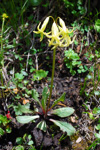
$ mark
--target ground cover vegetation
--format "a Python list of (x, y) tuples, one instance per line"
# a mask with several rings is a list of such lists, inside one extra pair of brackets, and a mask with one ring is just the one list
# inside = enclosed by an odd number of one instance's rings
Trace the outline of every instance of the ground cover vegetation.
[(100, 150), (100, 39), (100, 15), (99, 0), (29, 0), (18, 0), (16, 1), (12, 0), (6, 1), (1, 0), (0, 3), (0, 150), (76, 150)]

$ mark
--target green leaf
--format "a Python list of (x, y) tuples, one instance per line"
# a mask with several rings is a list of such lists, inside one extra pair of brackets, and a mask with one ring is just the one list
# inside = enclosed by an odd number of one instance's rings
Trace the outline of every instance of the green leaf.
[(28, 143), (28, 145), (30, 145), (34, 144), (34, 143), (31, 139)]
[(8, 125), (6, 128), (6, 132), (9, 133), (13, 132), (12, 131), (10, 127)]
[(96, 138), (100, 139), (100, 134), (96, 133), (94, 134)]
[(97, 97), (98, 96), (100, 95), (100, 91), (94, 91), (94, 93)]
[(66, 122), (56, 120), (52, 119), (49, 120), (51, 121), (55, 124), (60, 127), (60, 128), (63, 132), (67, 132), (68, 137), (69, 136), (73, 135), (76, 131), (74, 127), (70, 124)]
[(97, 129), (95, 130), (100, 130), (100, 124), (99, 124), (95, 127)]
[(16, 73), (15, 76), (16, 80), (17, 78), (20, 83), (24, 78), (23, 74), (19, 73)]
[(34, 89), (32, 91), (32, 97), (35, 101), (39, 103), (40, 107), (41, 105), (41, 104), (38, 98), (39, 96), (38, 92)]
[(39, 118), (39, 115), (34, 115), (36, 116), (17, 116), (16, 118), (18, 122), (24, 124), (29, 123), (29, 122), (34, 120), (35, 119)]
[(24, 147), (20, 145), (16, 146), (12, 149), (15, 150), (24, 150)]
[(22, 137), (17, 137), (16, 140), (16, 142), (18, 145), (23, 143), (23, 141)]
[(41, 104), (44, 110), (46, 110), (46, 104), (48, 97), (49, 94), (47, 86), (46, 88), (45, 86), (42, 93), (42, 97)]
[(48, 73), (48, 71), (45, 71), (41, 69), (42, 70), (36, 70), (36, 71), (33, 75), (33, 77), (34, 81), (39, 80), (40, 80), (46, 77)]
[(100, 114), (100, 107), (95, 108), (97, 107), (95, 107), (93, 110), (93, 114)]
[(3, 136), (4, 135), (4, 131), (1, 127), (0, 129), (0, 135)]
[(57, 106), (57, 102), (58, 104), (61, 100), (63, 102), (65, 99), (65, 94), (67, 93), (63, 93), (61, 96), (61, 97), (54, 101), (54, 102), (52, 106), (52, 109), (56, 104)]
[(18, 104), (18, 106), (14, 106), (14, 110), (16, 115), (22, 115), (22, 113), (34, 113), (30, 110), (29, 109), (29, 105), (25, 104), (27, 105), (24, 105)]
[(74, 113), (74, 109), (69, 107), (62, 107), (64, 108), (59, 108), (51, 111), (51, 113), (56, 115), (60, 117), (67, 117)]
[(43, 131), (46, 132), (47, 126), (46, 127), (46, 122), (44, 121), (42, 121), (37, 124), (37, 128), (38, 128)]
[(100, 32), (100, 19), (97, 19), (95, 22), (95, 29), (98, 31), (96, 32)]

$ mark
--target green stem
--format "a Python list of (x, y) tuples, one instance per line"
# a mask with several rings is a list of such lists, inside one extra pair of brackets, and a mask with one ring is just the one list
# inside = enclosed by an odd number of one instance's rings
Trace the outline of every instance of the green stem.
[(52, 94), (53, 84), (54, 75), (55, 69), (55, 59), (56, 49), (57, 48), (53, 49), (53, 59), (52, 72), (51, 82), (50, 93), (48, 102), (46, 110), (47, 110), (47, 112), (49, 107)]
[(0, 54), (1, 60), (0, 72), (1, 76), (1, 84), (3, 87), (3, 80), (2, 69), (4, 66), (4, 61), (3, 54), (4, 56), (3, 47), (3, 35), (4, 27), (4, 23), (5, 19), (3, 18), (2, 26), (1, 35), (1, 50)]
[(4, 23), (5, 19), (3, 18), (2, 26), (1, 35), (1, 55), (2, 61), (1, 59), (2, 63), (2, 67), (4, 67), (4, 63), (3, 52), (3, 35), (4, 27)]

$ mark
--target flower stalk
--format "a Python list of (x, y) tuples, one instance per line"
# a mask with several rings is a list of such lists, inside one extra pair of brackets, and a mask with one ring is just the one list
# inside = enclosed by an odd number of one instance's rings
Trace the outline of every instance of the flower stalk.
[(48, 110), (48, 109), (50, 105), (51, 96), (52, 96), (53, 83), (55, 70), (55, 57), (56, 53), (56, 49), (57, 48), (53, 49), (53, 58), (52, 71), (51, 81), (50, 92), (49, 98), (46, 110)]

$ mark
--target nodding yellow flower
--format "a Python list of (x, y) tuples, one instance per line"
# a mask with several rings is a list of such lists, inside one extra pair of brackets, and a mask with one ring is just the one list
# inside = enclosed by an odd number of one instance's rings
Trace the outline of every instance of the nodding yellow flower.
[(49, 21), (49, 18), (51, 17), (47, 17), (44, 21), (40, 29), (41, 21), (39, 24), (37, 28), (38, 31), (33, 31), (34, 33), (39, 34), (40, 34), (40, 41), (44, 40), (43, 39), (43, 35), (47, 35), (51, 33), (52, 32), (46, 33), (44, 31)]
[(3, 13), (2, 16), (3, 19), (8, 18), (7, 14), (5, 13)]
[[(67, 47), (71, 44), (72, 44), (75, 39), (75, 36), (71, 42), (71, 40), (69, 34), (70, 33), (74, 32), (73, 31), (73, 29), (71, 32), (67, 29), (64, 21), (59, 17), (56, 19), (59, 19), (59, 25), (57, 24), (56, 23), (53, 17), (51, 16), (47, 17), (48, 18), (46, 18), (41, 27), (42, 28), (39, 28), (41, 23), (41, 21), (39, 24), (37, 28), (38, 31), (33, 31), (34, 33), (39, 34), (40, 34), (40, 41), (44, 40), (43, 39), (43, 35), (44, 35), (49, 38), (48, 43), (49, 46), (53, 46), (52, 50), (53, 49), (59, 46), (60, 47)], [(49, 18), (51, 17), (53, 19), (53, 23), (52, 25), (51, 32), (45, 33), (47, 32), (44, 32), (45, 29), (49, 21)]]
[(55, 22), (54, 20), (51, 31), (51, 35), (46, 36), (49, 38), (50, 38), (52, 39), (47, 41), (49, 41), (49, 46), (53, 45), (55, 47), (51, 48), (53, 49), (58, 46), (60, 45), (60, 39), (59, 34), (59, 30)]
[(61, 26), (62, 27), (58, 26), (62, 36), (61, 47), (67, 47), (74, 42), (75, 38), (75, 35), (72, 41), (71, 40), (69, 34), (70, 33), (74, 32), (72, 31), (74, 30), (70, 31), (66, 28), (65, 22), (59, 17), (58, 16), (59, 20), (59, 23)]

